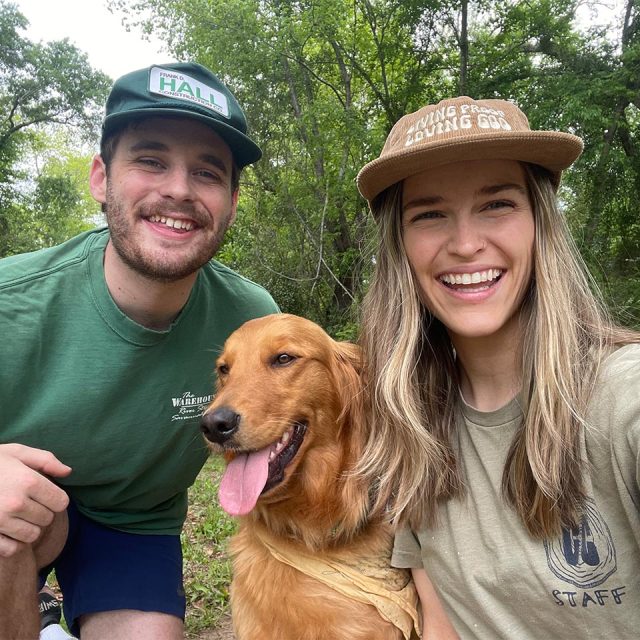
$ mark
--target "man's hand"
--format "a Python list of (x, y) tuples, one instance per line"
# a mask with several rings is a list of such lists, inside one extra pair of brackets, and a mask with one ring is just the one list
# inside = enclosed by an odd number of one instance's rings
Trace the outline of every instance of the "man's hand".
[(0, 556), (8, 557), (14, 554), (26, 544), (31, 544), (37, 540), (45, 527), (52, 523), (55, 514), (65, 510), (69, 501), (67, 494), (45, 476), (64, 477), (71, 473), (71, 468), (61, 462), (50, 452), (17, 444), (0, 445)]

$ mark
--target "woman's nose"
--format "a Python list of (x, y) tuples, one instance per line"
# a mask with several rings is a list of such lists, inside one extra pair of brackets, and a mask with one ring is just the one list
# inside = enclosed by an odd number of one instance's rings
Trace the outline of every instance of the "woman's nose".
[(451, 230), (451, 234), (448, 244), (448, 250), (452, 253), (467, 258), (472, 257), (485, 248), (486, 242), (481, 231), (475, 223), (470, 218), (466, 217), (456, 221)]

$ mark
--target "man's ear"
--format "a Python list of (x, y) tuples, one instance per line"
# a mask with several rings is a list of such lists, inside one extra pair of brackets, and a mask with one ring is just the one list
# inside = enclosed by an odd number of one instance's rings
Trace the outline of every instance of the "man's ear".
[(90, 175), (89, 184), (91, 193), (95, 200), (103, 204), (106, 202), (107, 183), (107, 172), (106, 167), (100, 155), (96, 154), (93, 159), (90, 171)]

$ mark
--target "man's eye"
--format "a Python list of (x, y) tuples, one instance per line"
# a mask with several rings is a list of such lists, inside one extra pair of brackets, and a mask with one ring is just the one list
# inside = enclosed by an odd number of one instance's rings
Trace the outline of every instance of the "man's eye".
[(215, 183), (220, 183), (224, 181), (224, 179), (218, 172), (214, 172), (209, 170), (203, 170), (205, 169), (194, 172), (194, 174), (203, 180), (208, 182)]
[(161, 168), (162, 164), (158, 161), (152, 158), (139, 158), (137, 161), (138, 163), (147, 167), (154, 168)]

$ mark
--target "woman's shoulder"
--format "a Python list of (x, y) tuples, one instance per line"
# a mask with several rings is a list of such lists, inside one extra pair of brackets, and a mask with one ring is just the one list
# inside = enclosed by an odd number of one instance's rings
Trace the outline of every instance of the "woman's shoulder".
[[(626, 380), (630, 381), (635, 380), (640, 384), (640, 342), (623, 346), (610, 353), (604, 360), (598, 377), (602, 384), (617, 384), (622, 380)], [(640, 393), (637, 398), (640, 400)]]
[(607, 434), (612, 441), (619, 441), (632, 446), (635, 451), (640, 451), (640, 344), (629, 344), (617, 349), (607, 356), (602, 363), (591, 400), (587, 420), (592, 436), (599, 432), (600, 436)]

